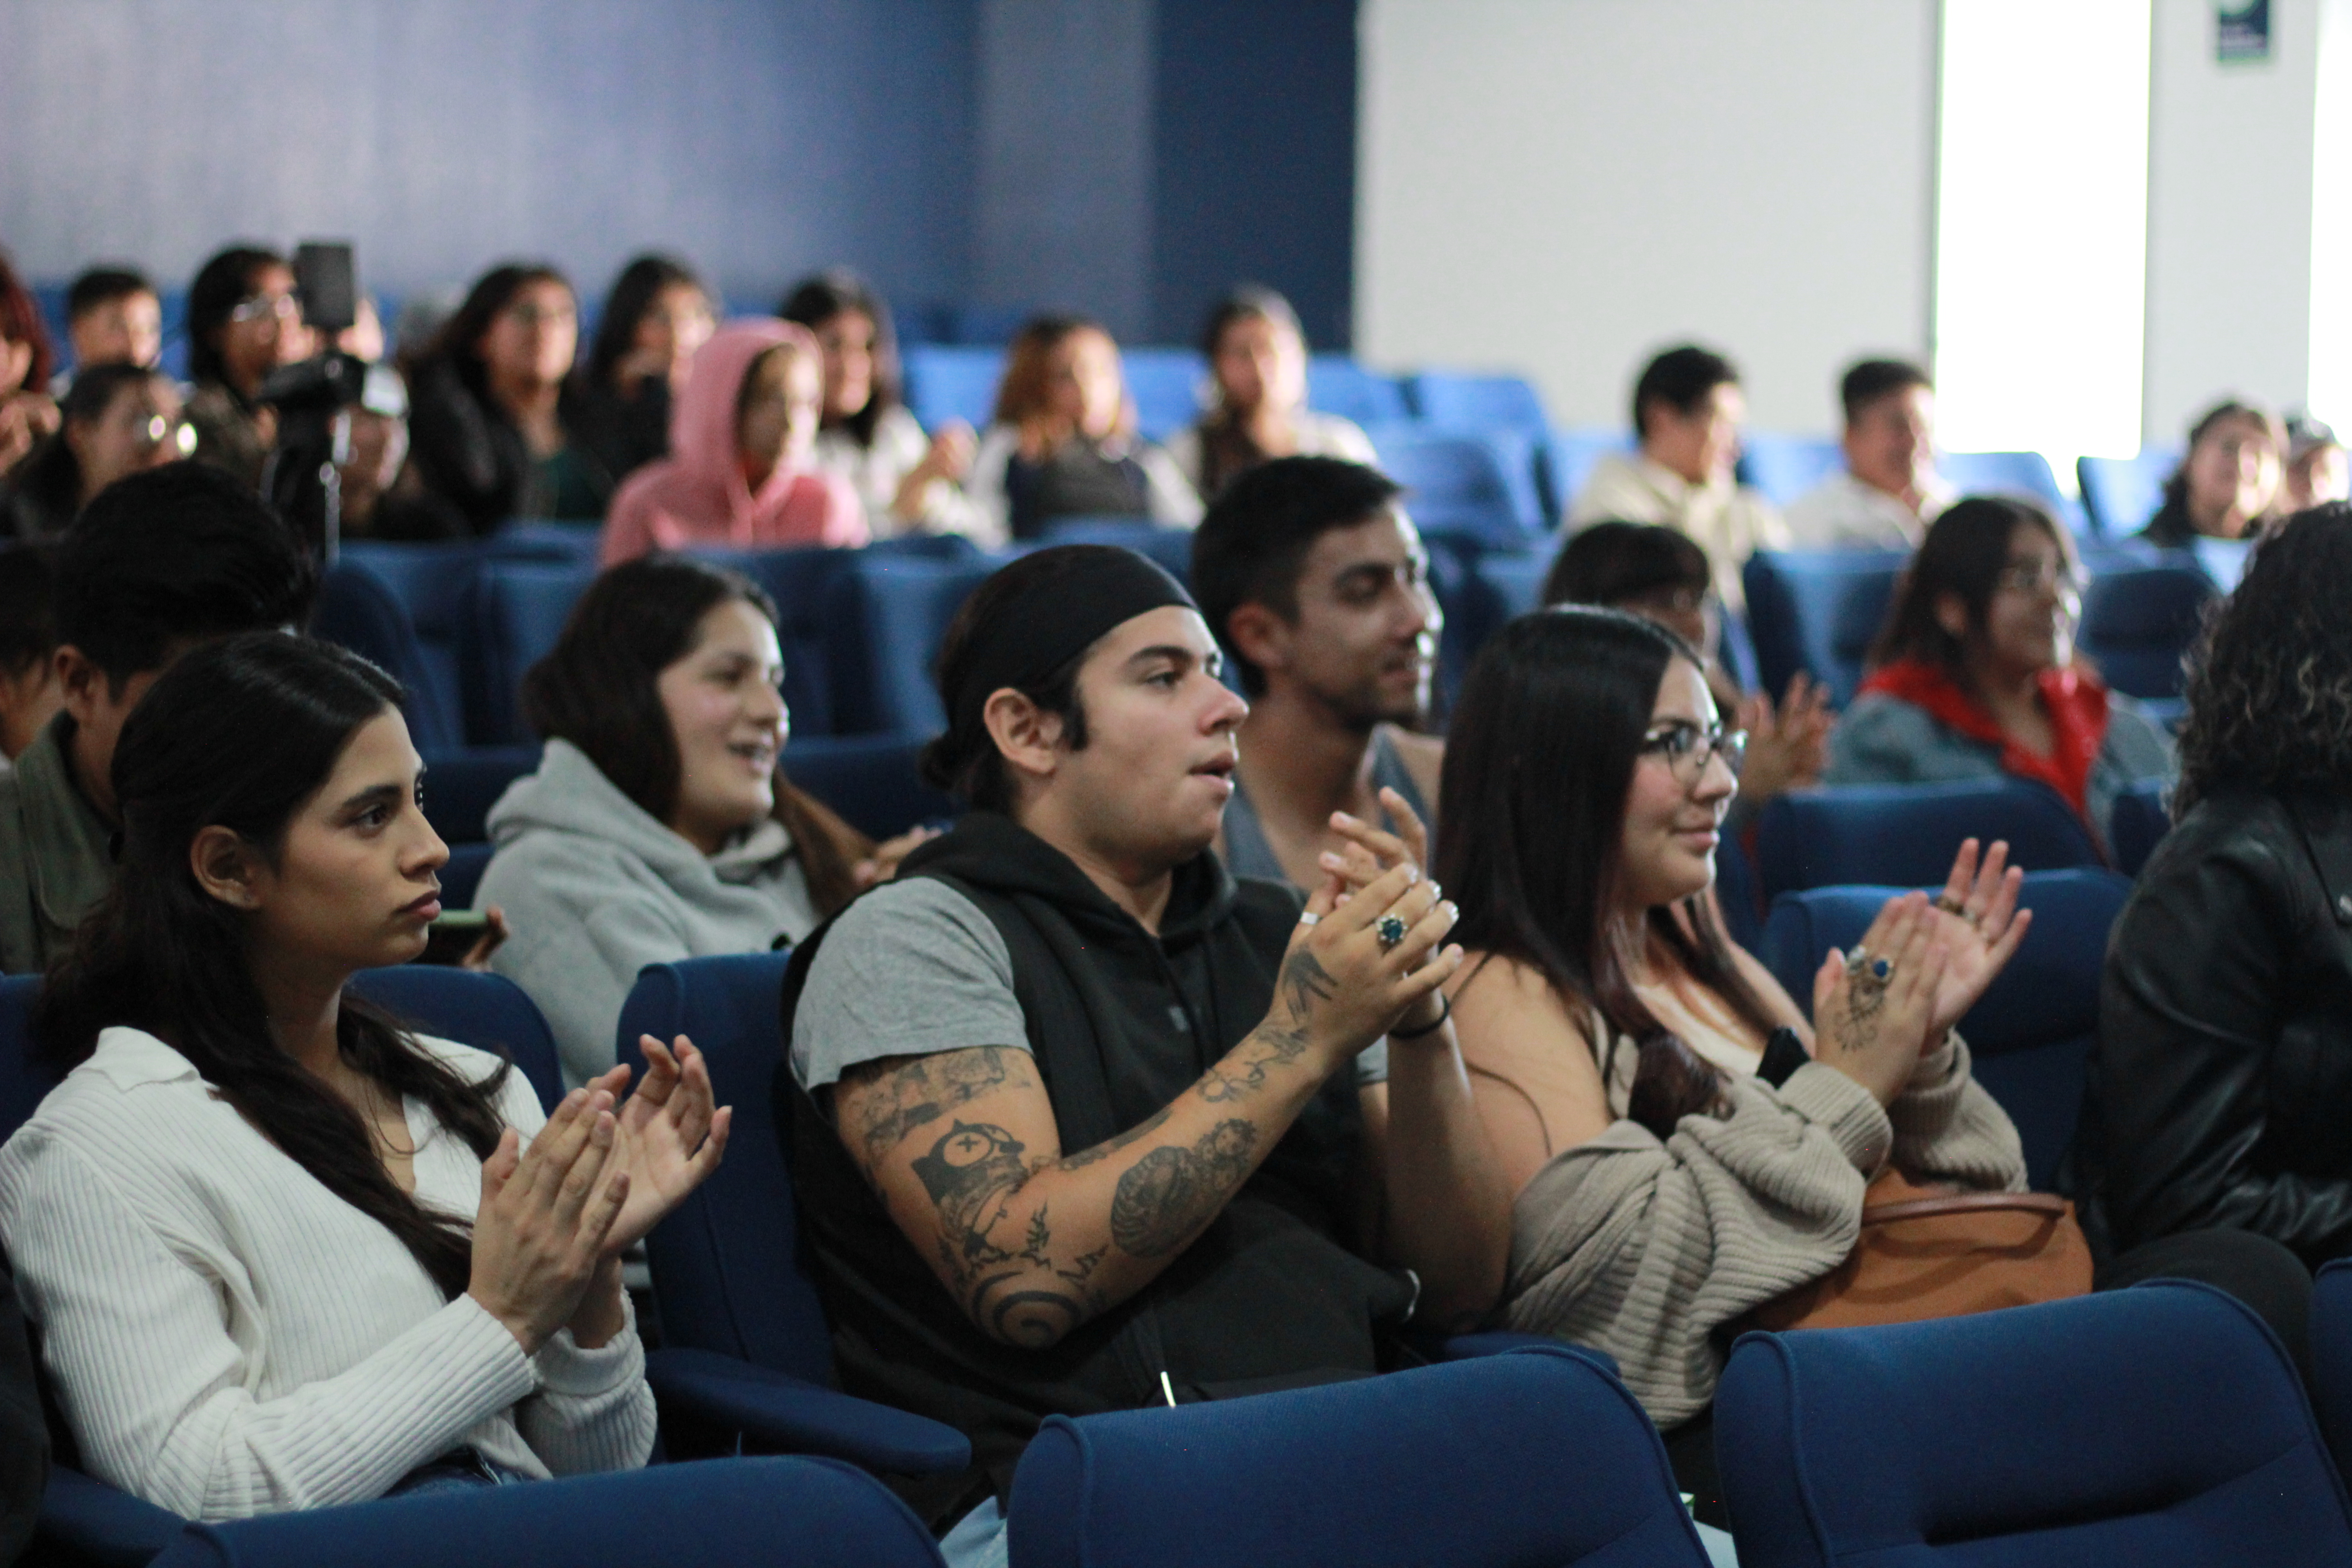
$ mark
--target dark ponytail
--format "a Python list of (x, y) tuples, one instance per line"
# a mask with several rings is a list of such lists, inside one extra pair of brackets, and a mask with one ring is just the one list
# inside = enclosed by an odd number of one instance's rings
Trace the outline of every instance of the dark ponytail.
[[(354, 732), (399, 701), (399, 684), (353, 653), (282, 633), (262, 632), (192, 650), (163, 676), (126, 721), (111, 770), (123, 825), (119, 868), (110, 891), (83, 923), (69, 952), (50, 967), (33, 1022), (39, 1050), (61, 1072), (89, 1058), (105, 1026), (139, 1027), (173, 1046), (263, 1135), (338, 1197), (390, 1229), (448, 1297), (465, 1290), (470, 1273), (470, 1226), (417, 1203), (386, 1172), (359, 1111), (275, 1044), (248, 960), (244, 914), (202, 889), (190, 868), (190, 845), (205, 826), (226, 826), (268, 857), (280, 853), (288, 823), (328, 778)], [(494, 1152), (506, 1124), (498, 1106), (509, 1067), (476, 1084), (421, 1047), (386, 1016), (347, 994), (339, 1008), (338, 1040), (343, 1061), (392, 1093), (419, 1098), (483, 1160)]]

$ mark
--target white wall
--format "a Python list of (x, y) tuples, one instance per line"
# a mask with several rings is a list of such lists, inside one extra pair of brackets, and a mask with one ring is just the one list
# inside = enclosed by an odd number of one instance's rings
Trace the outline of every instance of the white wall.
[(1647, 353), (1684, 338), (1719, 345), (1742, 366), (1757, 427), (1826, 433), (1835, 426), (1834, 379), (1845, 362), (1867, 351), (1925, 354), (1928, 318), (1937, 5), (1928, 0), (1363, 0), (1355, 333), (1359, 353), (1377, 363), (1525, 367), (1537, 380), (1559, 424), (1622, 425), (1632, 379)]

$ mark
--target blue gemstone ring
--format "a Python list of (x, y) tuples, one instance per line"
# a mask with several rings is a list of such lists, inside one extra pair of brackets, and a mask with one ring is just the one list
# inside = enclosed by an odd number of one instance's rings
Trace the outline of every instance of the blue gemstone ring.
[(1381, 917), (1375, 927), (1376, 935), (1383, 950), (1392, 949), (1403, 940), (1409, 929), (1403, 918), (1392, 911)]

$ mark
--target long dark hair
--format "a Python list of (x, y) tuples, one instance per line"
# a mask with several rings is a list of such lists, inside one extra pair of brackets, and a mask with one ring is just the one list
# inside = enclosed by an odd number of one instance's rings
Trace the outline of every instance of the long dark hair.
[(117, 395), (127, 388), (163, 379), (160, 370), (124, 363), (93, 365), (79, 373), (59, 405), (60, 426), (24, 465), (14, 482), (59, 521), (69, 521), (81, 509), (83, 475), (79, 460), (67, 437), (70, 427), (92, 424), (102, 418)]
[(2231, 397), (2209, 408), (2191, 426), (2179, 464), (2166, 480), (2162, 494), (2163, 510), (2185, 513), (2189, 483), (2189, 470), (2198, 444), (2219, 425), (2232, 418), (2244, 418), (2259, 423), (2270, 433), (2283, 468), (2288, 455), (2288, 441), (2284, 424), (2270, 408), (2241, 399)]
[[(1622, 612), (1565, 606), (1518, 617), (1488, 643), (1469, 671), (1450, 729), (1443, 771), (1434, 873), (1462, 910), (1452, 939), (1470, 950), (1533, 966), (1560, 996), (1591, 1002), (1607, 1020), (1613, 1038), (1591, 1042), (1606, 1079), (1614, 1037), (1630, 1037), (1640, 1048), (1629, 1114), (1664, 1139), (1683, 1116), (1716, 1105), (1723, 1089), (1717, 1070), (1661, 1024), (1638, 996), (1629, 973), (1645, 932), (1618, 920), (1624, 821), (1633, 777), (1663, 678), (1676, 658), (1703, 669), (1699, 655), (1669, 630)], [(1664, 946), (1694, 978), (1763, 1032), (1778, 1023), (1738, 971), (1729, 942), (1703, 895), (1649, 910), (1645, 933)]]
[(676, 286), (692, 287), (709, 300), (709, 290), (688, 265), (672, 257), (651, 253), (633, 258), (621, 271), (607, 292), (583, 376), (591, 386), (606, 387), (614, 370), (634, 348), (635, 330), (661, 293)]
[[(683, 766), (657, 683), (662, 671), (693, 651), (699, 622), (712, 609), (730, 601), (746, 602), (774, 625), (781, 621), (775, 603), (760, 586), (738, 573), (685, 557), (654, 554), (617, 565), (600, 575), (574, 607), (554, 647), (525, 673), (521, 689), (522, 713), (537, 733), (577, 746), (615, 788), (658, 822), (667, 823), (677, 806)], [(793, 836), (816, 911), (829, 916), (855, 894), (854, 865), (872, 852), (872, 844), (831, 810), (791, 784), (779, 766), (773, 814)]]
[[(354, 732), (399, 701), (399, 684), (353, 653), (283, 633), (262, 632), (202, 647), (184, 656), (131, 714), (115, 753), (110, 775), (122, 816), (121, 848), (113, 885), (47, 973), (33, 1022), (40, 1051), (60, 1071), (89, 1057), (104, 1026), (139, 1027), (168, 1042), (260, 1132), (338, 1197), (391, 1231), (447, 1296), (465, 1289), (470, 1271), (470, 1226), (421, 1205), (385, 1171), (358, 1110), (276, 1045), (250, 965), (247, 915), (203, 890), (190, 869), (191, 843), (206, 826), (226, 826), (268, 857), (280, 853), (289, 822), (327, 779)], [(338, 1041), (344, 1062), (396, 1095), (418, 1097), (483, 1160), (494, 1152), (505, 1124), (498, 1106), (509, 1067), (478, 1084), (421, 1048), (383, 1015), (346, 994), (339, 1009)]]
[[(2065, 571), (2079, 573), (2079, 555), (2068, 532), (2038, 506), (2009, 497), (1971, 496), (1957, 501), (1938, 515), (1895, 586), (1886, 618), (1867, 656), (1871, 668), (1910, 658), (1937, 668), (1965, 690), (1974, 689), (1969, 658), (1984, 643), (1990, 608), (2017, 528), (2028, 524), (2040, 528), (2057, 545)], [(1957, 596), (1966, 607), (1966, 635), (1955, 637), (1937, 619), (1936, 606), (1945, 595)]]
[(866, 314), (875, 328), (871, 395), (866, 406), (839, 422), (862, 447), (871, 447), (878, 420), (902, 399), (902, 374), (894, 322), (886, 301), (859, 274), (846, 268), (835, 268), (801, 281), (782, 300), (776, 314), (783, 320), (817, 331), (827, 321), (847, 310)]
[(2177, 821), (2204, 796), (2231, 784), (2265, 788), (2316, 784), (2352, 795), (2352, 505), (2337, 501), (2299, 512), (2256, 547), (2237, 589), (2218, 603), (2190, 659), (2187, 716), (2179, 742), (2179, 775), (2171, 807)]
[[(236, 308), (251, 293), (256, 274), (268, 266), (288, 266), (285, 257), (274, 250), (257, 245), (235, 245), (217, 253), (205, 263), (191, 283), (186, 306), (189, 380), (200, 385), (210, 382), (229, 385), (218, 336)], [(244, 393), (232, 386), (230, 390), (242, 400)]]
[(526, 286), (543, 281), (561, 285), (576, 301), (578, 296), (566, 277), (550, 263), (509, 263), (494, 268), (475, 283), (459, 307), (437, 332), (425, 357), (448, 363), (462, 384), (478, 397), (488, 396), (487, 372), (478, 345), (494, 321)]

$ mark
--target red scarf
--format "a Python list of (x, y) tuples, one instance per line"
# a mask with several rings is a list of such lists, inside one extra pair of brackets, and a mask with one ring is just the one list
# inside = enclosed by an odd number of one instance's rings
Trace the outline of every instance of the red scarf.
[(2044, 670), (2038, 679), (2041, 698), (2053, 733), (2053, 754), (2045, 758), (2029, 752), (2000, 728), (1990, 711), (1939, 668), (1916, 659), (1902, 659), (1882, 668), (1862, 683), (1861, 692), (1881, 692), (1916, 705), (1958, 733), (1999, 748), (1999, 765), (2009, 773), (2051, 784), (2087, 820), (2086, 791), (2090, 772), (2103, 746), (2108, 722), (2108, 693), (2094, 676), (2075, 668)]

